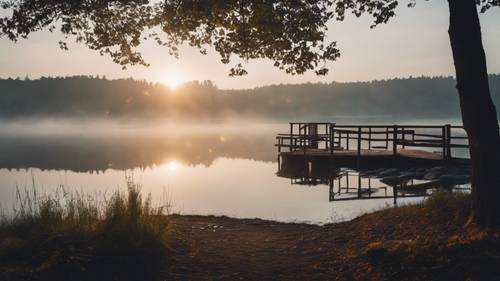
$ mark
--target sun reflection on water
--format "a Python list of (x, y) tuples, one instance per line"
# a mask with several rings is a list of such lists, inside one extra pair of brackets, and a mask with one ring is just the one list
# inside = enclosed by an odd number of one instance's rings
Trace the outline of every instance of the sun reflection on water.
[(178, 169), (178, 165), (176, 161), (171, 161), (168, 163), (168, 167), (169, 171), (173, 172), (177, 170)]
[(166, 162), (162, 165), (159, 167), (163, 170), (165, 170), (169, 172), (175, 172), (177, 171), (179, 167), (179, 163), (175, 160), (171, 160), (167, 162)]

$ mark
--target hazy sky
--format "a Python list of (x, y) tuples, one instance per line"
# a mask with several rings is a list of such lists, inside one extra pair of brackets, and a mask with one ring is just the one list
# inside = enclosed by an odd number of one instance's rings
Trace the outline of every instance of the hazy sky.
[[(290, 76), (273, 67), (271, 61), (263, 60), (250, 62), (245, 68), (250, 72), (247, 76), (234, 78), (227, 75), (231, 65), (223, 65), (214, 51), (205, 56), (200, 54), (196, 49), (182, 47), (180, 59), (171, 58), (165, 49), (152, 43), (146, 43), (142, 48), (144, 56), (151, 66), (147, 68), (140, 66), (121, 70), (120, 66), (114, 64), (109, 57), (102, 57), (82, 45), (70, 44), (70, 51), (63, 51), (57, 48), (61, 35), (45, 32), (35, 33), (27, 40), (23, 40), (15, 44), (4, 38), (0, 38), (0, 77), (23, 77), (28, 75), (32, 78), (43, 76), (89, 75), (105, 75), (109, 78), (117, 78), (130, 77), (164, 83), (172, 81), (212, 80), (221, 88), (246, 88), (271, 84), (284, 83), (347, 81), (359, 81), (397, 77), (428, 75), (450, 75), (454, 73), (447, 31), (448, 25), (448, 12), (445, 0), (418, 1), (416, 8), (406, 8), (403, 1), (396, 17), (386, 25), (370, 29), (371, 18), (359, 19), (352, 17), (341, 23), (331, 22), (328, 34), (330, 40), (336, 40), (343, 56), (337, 61), (329, 63), (330, 75), (323, 77), (316, 77), (313, 72), (300, 76)], [(494, 8), (481, 17), (484, 44), (488, 61), (488, 69), (490, 73), (500, 73), (500, 8)]]

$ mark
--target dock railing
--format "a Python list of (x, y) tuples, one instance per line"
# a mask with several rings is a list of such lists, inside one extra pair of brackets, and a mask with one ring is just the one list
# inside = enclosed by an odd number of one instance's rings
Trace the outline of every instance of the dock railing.
[(350, 125), (321, 122), (293, 122), (289, 124), (289, 133), (283, 134), (279, 134), (276, 136), (278, 152), (295, 152), (299, 151), (305, 154), (309, 151), (314, 150), (322, 150), (327, 151), (333, 156), (335, 151), (350, 150), (355, 150), (359, 156), (363, 150), (386, 150), (391, 151), (395, 156), (400, 149), (414, 148), (421, 149), (437, 148), (443, 159), (452, 159), (452, 148), (468, 148), (467, 136), (462, 126), (446, 124), (441, 125)]

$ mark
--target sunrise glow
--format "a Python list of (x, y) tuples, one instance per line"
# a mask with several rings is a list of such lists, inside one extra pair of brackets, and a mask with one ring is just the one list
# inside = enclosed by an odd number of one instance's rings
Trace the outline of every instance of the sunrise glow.
[(168, 77), (165, 81), (166, 85), (172, 90), (176, 90), (177, 88), (181, 83), (180, 79), (174, 76), (170, 76), (172, 77)]
[(167, 166), (169, 171), (171, 172), (175, 172), (177, 170), (178, 166), (177, 162), (175, 161), (170, 161)]

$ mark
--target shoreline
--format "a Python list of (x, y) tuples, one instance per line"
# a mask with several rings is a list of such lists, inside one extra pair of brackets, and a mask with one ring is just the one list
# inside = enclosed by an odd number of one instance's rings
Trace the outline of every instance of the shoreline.
[[(363, 215), (352, 220), (320, 226), (300, 223), (285, 223), (255, 219), (238, 219), (226, 217), (207, 216), (171, 215), (169, 219), (182, 239), (180, 245), (183, 250), (174, 254), (168, 276), (175, 280), (386, 280), (469, 280), (495, 280), (500, 272), (498, 266), (500, 251), (500, 229), (482, 229), (476, 226), (464, 227), (468, 212), (462, 202), (435, 202), (386, 209)], [(436, 203), (442, 206), (428, 206)]]
[(165, 215), (148, 209), (147, 205), (133, 205), (140, 202), (137, 191), (131, 190), (128, 197), (117, 197), (108, 207), (113, 212), (91, 220), (87, 225), (84, 221), (73, 222), (71, 217), (59, 221), (57, 216), (28, 217), (24, 221), (0, 227), (0, 280), (155, 280), (413, 280), (498, 280), (500, 273), (500, 227), (484, 228), (467, 223), (470, 213), (470, 196), (463, 193), (438, 192), (423, 202), (375, 211), (347, 221), (322, 225), (299, 223), (288, 223), (258, 219), (242, 219), (219, 216), (184, 215)]

